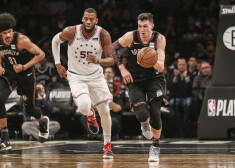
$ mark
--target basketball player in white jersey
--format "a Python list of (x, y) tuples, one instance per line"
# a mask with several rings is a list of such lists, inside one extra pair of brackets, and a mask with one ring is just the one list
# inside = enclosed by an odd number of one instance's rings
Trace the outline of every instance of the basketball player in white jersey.
[[(107, 31), (96, 25), (98, 22), (96, 10), (92, 8), (87, 8), (84, 12), (82, 20), (83, 24), (78, 25), (65, 28), (63, 31), (54, 36), (52, 43), (52, 49), (57, 70), (61, 78), (65, 78), (69, 83), (74, 100), (80, 112), (88, 117), (87, 121), (89, 130), (93, 133), (98, 133), (99, 127), (95, 118), (93, 110), (91, 110), (91, 104), (97, 109), (101, 118), (101, 124), (103, 129), (104, 143), (104, 153), (103, 158), (113, 158), (113, 154), (111, 150), (111, 145), (110, 141), (111, 137), (111, 118), (108, 104), (112, 99), (112, 95), (109, 91), (106, 81), (103, 74), (103, 70), (101, 66), (110, 66), (114, 64), (114, 59), (112, 58), (110, 49), (112, 44), (110, 35)], [(65, 41), (68, 41), (68, 71), (60, 64), (60, 44)], [(105, 58), (101, 59), (102, 51), (105, 53)]]

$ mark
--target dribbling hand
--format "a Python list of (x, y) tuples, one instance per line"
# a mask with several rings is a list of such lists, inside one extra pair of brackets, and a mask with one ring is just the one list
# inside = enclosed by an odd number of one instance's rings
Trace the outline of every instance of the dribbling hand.
[(59, 68), (56, 68), (58, 73), (59, 74), (61, 78), (65, 78), (67, 82), (67, 72), (65, 68), (64, 69), (64, 65), (63, 67), (61, 64)]
[(86, 62), (87, 61), (90, 63), (99, 64), (99, 59), (96, 58), (96, 56), (89, 54), (88, 54), (86, 58)]

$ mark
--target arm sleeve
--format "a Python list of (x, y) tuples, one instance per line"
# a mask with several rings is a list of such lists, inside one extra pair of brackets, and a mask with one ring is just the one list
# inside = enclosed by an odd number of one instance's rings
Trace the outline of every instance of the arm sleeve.
[(55, 64), (60, 64), (60, 44), (64, 42), (64, 41), (61, 40), (59, 36), (61, 34), (59, 33), (55, 35), (52, 41), (52, 51), (54, 58)]
[(117, 65), (120, 65), (121, 64), (120, 59), (120, 57), (118, 53), (116, 52), (119, 50), (122, 48), (123, 48), (118, 41), (118, 40), (114, 42), (111, 47), (111, 52), (112, 56), (114, 59)]

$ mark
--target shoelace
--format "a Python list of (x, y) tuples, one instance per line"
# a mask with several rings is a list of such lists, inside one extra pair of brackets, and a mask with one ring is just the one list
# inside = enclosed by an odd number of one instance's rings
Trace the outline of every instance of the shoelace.
[(157, 148), (152, 148), (154, 147), (150, 148), (150, 155), (157, 155), (159, 152)]

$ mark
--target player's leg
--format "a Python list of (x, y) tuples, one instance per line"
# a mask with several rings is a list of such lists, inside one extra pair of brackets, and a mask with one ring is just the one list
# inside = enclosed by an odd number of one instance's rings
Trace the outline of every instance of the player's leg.
[(22, 95), (23, 103), (25, 107), (26, 111), (27, 114), (34, 117), (39, 123), (39, 140), (42, 144), (49, 136), (49, 119), (47, 116), (43, 116), (40, 108), (35, 107), (35, 97), (36, 83), (36, 79), (34, 71), (32, 72), (34, 73), (29, 73), (31, 72), (27, 73), (31, 75), (28, 76), (27, 74), (23, 75), (18, 79), (17, 84), (17, 88), (18, 94)]
[(149, 81), (148, 87), (147, 94), (150, 106), (150, 124), (152, 128), (153, 139), (152, 137), (153, 142), (150, 148), (148, 161), (151, 161), (158, 162), (159, 160), (160, 147), (159, 147), (161, 132), (162, 127), (161, 114), (160, 110), (163, 98), (165, 94), (165, 82), (164, 78), (160, 79), (155, 79), (150, 82)]
[(130, 84), (129, 87), (129, 94), (130, 102), (134, 109), (135, 114), (136, 112), (136, 117), (139, 122), (141, 123), (141, 127), (142, 133), (147, 139), (151, 139), (152, 137), (152, 133), (151, 128), (149, 123), (150, 113), (148, 109), (147, 110), (146, 97), (146, 91), (145, 93), (146, 88), (146, 84), (143, 82), (136, 84)]
[(87, 124), (88, 128), (91, 133), (96, 134), (99, 132), (99, 126), (95, 117), (95, 113), (93, 109), (91, 107), (91, 100), (89, 91), (87, 83), (82, 81), (80, 76), (68, 72), (68, 79), (74, 101), (78, 108), (78, 111), (84, 115), (87, 116)]
[(0, 78), (0, 125), (1, 135), (0, 150), (8, 150), (12, 149), (12, 148), (10, 144), (8, 134), (7, 119), (7, 115), (5, 105), (6, 101), (8, 98), (12, 90), (8, 83), (7, 80), (1, 77)]
[(101, 125), (103, 129), (104, 145), (104, 153), (103, 158), (107, 158), (111, 159), (113, 158), (113, 154), (111, 148), (111, 142), (110, 144), (111, 138), (111, 123), (112, 123), (110, 114), (109, 103), (112, 99), (112, 95), (109, 90), (108, 86), (103, 76), (103, 74), (101, 74), (100, 77), (97, 77), (96, 80), (94, 80), (88, 83), (90, 92), (91, 99), (94, 106), (98, 110), (101, 120)]

